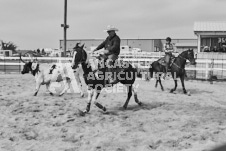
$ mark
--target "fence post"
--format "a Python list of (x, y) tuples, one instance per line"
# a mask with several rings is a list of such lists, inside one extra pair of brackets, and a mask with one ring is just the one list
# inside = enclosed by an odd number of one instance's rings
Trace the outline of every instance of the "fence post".
[(4, 57), (4, 72), (6, 75), (6, 71), (5, 62), (5, 55)]
[(210, 69), (211, 67), (211, 69), (209, 73), (211, 74), (209, 74), (210, 78), (210, 84), (213, 84), (213, 71), (214, 63), (214, 59), (211, 59)]
[(195, 69), (193, 73), (194, 73), (194, 75), (193, 79), (195, 79), (196, 81), (197, 75), (196, 69), (197, 65), (196, 66), (197, 62), (194, 66)]
[(206, 61), (206, 66), (205, 75), (205, 79), (208, 80), (209, 67), (209, 64), (207, 59)]
[(21, 70), (20, 60), (19, 58), (19, 74)]
[[(195, 67), (194, 74), (194, 79), (198, 78), (197, 77), (197, 70), (196, 72), (197, 63), (193, 66)], [(195, 55), (195, 60), (197, 60), (197, 52)]]

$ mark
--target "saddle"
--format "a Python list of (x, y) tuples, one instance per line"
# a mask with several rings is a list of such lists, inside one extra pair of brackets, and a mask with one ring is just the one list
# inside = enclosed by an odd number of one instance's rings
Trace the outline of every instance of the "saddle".
[[(124, 61), (122, 60), (116, 59), (113, 63), (115, 68), (113, 68), (114, 70), (114, 72), (122, 72), (129, 68), (129, 62)], [(108, 68), (106, 64), (107, 58), (108, 60), (107, 56), (106, 56), (102, 54), (100, 54), (100, 55), (96, 57), (100, 62), (98, 64), (98, 69), (104, 68), (106, 69)]]
[[(116, 76), (119, 72), (124, 72), (125, 70), (129, 68), (129, 62), (126, 62), (122, 60), (116, 59), (113, 63), (114, 65), (112, 69), (113, 69), (113, 73), (114, 75), (116, 72)], [(107, 57), (106, 55), (100, 54), (100, 55), (96, 57), (99, 61), (98, 65), (98, 69), (95, 72), (96, 77), (100, 77), (98, 75), (98, 71), (106, 72), (108, 69), (106, 62), (108, 58)], [(108, 80), (106, 78), (105, 83), (105, 84), (109, 84)]]
[[(166, 66), (165, 57), (163, 57), (157, 60), (159, 64), (164, 65), (162, 66)], [(170, 62), (169, 69), (171, 66), (174, 62), (176, 57), (173, 55), (172, 55), (170, 59)]]

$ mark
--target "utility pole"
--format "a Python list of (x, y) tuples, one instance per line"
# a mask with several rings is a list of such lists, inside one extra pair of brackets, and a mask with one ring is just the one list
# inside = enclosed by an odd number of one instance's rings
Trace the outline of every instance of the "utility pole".
[(64, 58), (66, 56), (67, 44), (66, 45), (67, 39), (67, 35), (66, 32), (68, 27), (69, 29), (69, 25), (67, 25), (67, 0), (65, 0), (64, 3), (64, 24), (60, 24), (62, 25), (60, 26), (64, 28)]

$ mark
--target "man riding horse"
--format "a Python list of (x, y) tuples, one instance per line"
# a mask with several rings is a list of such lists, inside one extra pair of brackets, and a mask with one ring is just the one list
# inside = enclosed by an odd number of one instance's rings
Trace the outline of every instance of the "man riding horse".
[(166, 38), (166, 43), (164, 45), (165, 59), (165, 74), (163, 78), (165, 79), (165, 78), (167, 74), (167, 72), (169, 68), (171, 60), (172, 54), (173, 50), (174, 52), (174, 47), (172, 43), (171, 45), (171, 38), (169, 37)]
[(108, 25), (106, 30), (103, 30), (107, 32), (109, 36), (95, 49), (92, 51), (94, 52), (103, 48), (105, 49), (103, 57), (103, 59), (104, 57), (107, 63), (107, 70), (110, 74), (111, 75), (108, 80), (109, 82), (109, 84), (114, 84), (118, 82), (116, 76), (115, 78), (113, 73), (115, 72), (114, 68), (117, 68), (114, 65), (115, 61), (117, 60), (118, 56), (120, 53), (120, 41), (121, 41), (119, 37), (116, 33), (117, 30), (118, 32), (118, 29), (111, 25)]

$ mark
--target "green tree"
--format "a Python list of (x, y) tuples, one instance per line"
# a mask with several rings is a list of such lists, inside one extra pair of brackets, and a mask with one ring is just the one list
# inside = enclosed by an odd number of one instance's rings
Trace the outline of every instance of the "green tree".
[(7, 42), (1, 41), (2, 49), (5, 50), (12, 50), (13, 53), (17, 53), (16, 48), (18, 47), (12, 42)]

